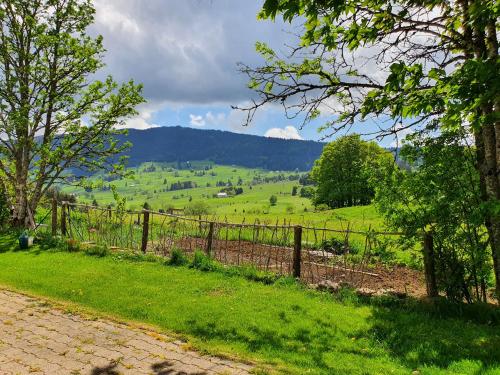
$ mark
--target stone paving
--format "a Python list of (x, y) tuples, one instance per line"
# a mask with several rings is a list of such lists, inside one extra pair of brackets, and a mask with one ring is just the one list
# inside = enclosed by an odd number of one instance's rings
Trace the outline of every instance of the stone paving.
[(251, 366), (214, 357), (208, 357), (189, 350), (185, 343), (155, 332), (102, 319), (92, 320), (60, 310), (41, 300), (4, 290), (0, 290), (0, 375), (31, 374), (111, 375), (126, 374), (152, 374), (163, 375), (200, 374), (249, 374)]

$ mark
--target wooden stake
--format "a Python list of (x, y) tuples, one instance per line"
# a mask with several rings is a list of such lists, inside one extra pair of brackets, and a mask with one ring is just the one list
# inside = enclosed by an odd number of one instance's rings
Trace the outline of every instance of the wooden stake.
[(53, 197), (52, 202), (52, 236), (56, 236), (57, 234), (58, 218), (57, 214), (57, 210), (58, 206), (56, 197)]
[(295, 226), (294, 229), (294, 241), (293, 264), (293, 277), (298, 278), (302, 277), (301, 276), (301, 255), (302, 233), (302, 227), (300, 226)]
[(143, 217), (143, 225), (142, 238), (141, 251), (146, 254), (148, 240), (149, 232), (149, 211), (145, 210), (143, 212), (144, 219)]
[(207, 239), (206, 254), (209, 256), (211, 256), (212, 247), (214, 230), (214, 222), (210, 222), (209, 225), (209, 230)]

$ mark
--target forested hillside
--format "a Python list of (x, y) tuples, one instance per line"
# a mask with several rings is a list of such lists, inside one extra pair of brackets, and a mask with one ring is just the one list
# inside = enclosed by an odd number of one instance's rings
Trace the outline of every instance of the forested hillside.
[(323, 143), (311, 141), (289, 140), (270, 138), (212, 130), (202, 130), (178, 127), (162, 127), (145, 130), (139, 130), (131, 129), (126, 137), (121, 137), (133, 143), (132, 148), (126, 151), (126, 155), (130, 155), (129, 166), (136, 166), (144, 162), (171, 162), (193, 160), (210, 160), (217, 164), (226, 165), (237, 165), (252, 168), (261, 168), (271, 170), (296, 170), (305, 171), (310, 169), (315, 161), (320, 155), (324, 145)]

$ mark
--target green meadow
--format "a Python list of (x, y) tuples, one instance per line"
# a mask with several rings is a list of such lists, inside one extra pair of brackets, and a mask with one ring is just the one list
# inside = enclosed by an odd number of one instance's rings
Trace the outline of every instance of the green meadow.
[[(121, 197), (126, 199), (126, 208), (134, 210), (141, 209), (146, 201), (153, 210), (173, 208), (182, 209), (197, 202), (202, 202), (207, 206), (210, 215), (222, 220), (239, 223), (253, 223), (257, 220), (262, 223), (276, 224), (284, 222), (319, 227), (346, 229), (349, 224), (351, 229), (364, 230), (371, 228), (375, 230), (384, 230), (383, 222), (373, 206), (356, 207), (333, 210), (316, 210), (309, 198), (299, 197), (301, 186), (297, 177), (305, 173), (290, 171), (270, 171), (232, 166), (221, 166), (206, 162), (193, 162), (190, 169), (176, 169), (175, 164), (145, 163), (138, 167), (128, 169), (133, 172), (133, 177), (103, 183), (106, 188), (112, 183)], [(65, 188), (64, 192), (76, 194), (79, 202), (90, 203), (95, 200), (101, 205), (114, 205), (113, 192), (97, 187), (91, 191), (75, 188)], [(224, 188), (216, 183), (229, 181), (233, 187), (242, 187), (243, 194), (222, 198), (213, 197)], [(195, 188), (172, 191), (166, 191), (174, 183), (188, 181), (196, 183)], [(277, 199), (276, 205), (270, 205), (270, 198), (273, 194)], [(284, 180), (273, 182), (264, 182), (266, 178), (270, 180), (280, 178)], [(297, 195), (292, 195), (293, 186), (297, 186)], [(153, 164), (156, 171), (148, 171)], [(208, 170), (203, 169), (209, 165), (213, 167)], [(93, 180), (99, 181), (99, 177)]]

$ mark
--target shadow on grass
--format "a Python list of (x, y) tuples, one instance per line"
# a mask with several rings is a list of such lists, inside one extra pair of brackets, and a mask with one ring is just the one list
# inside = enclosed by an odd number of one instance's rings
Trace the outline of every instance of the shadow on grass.
[(18, 235), (11, 233), (0, 233), (0, 254), (3, 253), (17, 251), (21, 251), (19, 247), (18, 239)]
[(387, 299), (376, 301), (373, 305), (372, 314), (368, 321), (372, 327), (367, 331), (359, 332), (359, 337), (364, 337), (375, 344), (382, 345), (395, 358), (407, 367), (417, 368), (423, 365), (436, 367), (442, 369), (447, 369), (451, 366), (466, 362), (480, 372), (487, 368), (500, 368), (500, 308), (487, 304), (479, 305), (452, 304), (444, 300), (424, 301), (409, 300), (401, 301)]
[[(311, 330), (298, 326), (277, 330), (254, 326), (244, 329), (222, 327), (215, 322), (198, 322), (192, 319), (186, 322), (194, 336), (207, 340), (235, 341), (245, 345), (250, 352), (264, 352), (287, 353), (281, 359), (300, 367), (308, 363), (326, 371), (332, 370), (327, 358), (336, 353), (352, 354), (366, 359), (375, 358), (385, 352), (396, 362), (409, 369), (416, 369), (426, 366), (448, 371), (456, 366), (461, 370), (473, 368), (475, 373), (494, 368), (498, 370), (500, 366), (500, 308), (486, 305), (467, 305), (451, 304), (445, 301), (434, 301), (431, 305), (428, 301), (389, 300), (383, 301), (358, 301), (358, 305), (369, 305), (372, 311), (368, 320), (369, 328), (347, 334), (347, 341), (351, 339), (376, 349), (366, 351), (360, 346), (346, 342), (346, 334), (343, 330), (341, 322), (337, 325), (327, 320), (315, 319), (315, 325), (318, 329)], [(279, 324), (286, 327), (290, 322), (281, 318)]]

